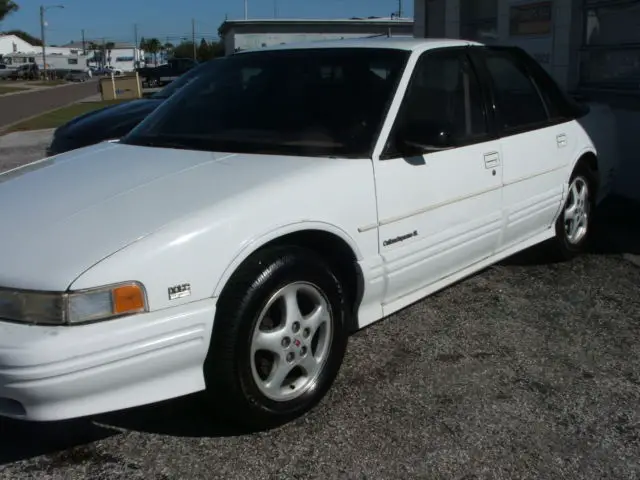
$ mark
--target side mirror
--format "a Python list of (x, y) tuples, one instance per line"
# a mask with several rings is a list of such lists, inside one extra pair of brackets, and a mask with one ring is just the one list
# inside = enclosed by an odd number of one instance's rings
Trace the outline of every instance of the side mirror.
[(446, 150), (450, 149), (454, 147), (453, 129), (444, 123), (440, 124), (429, 122), (420, 122), (415, 124), (409, 125), (399, 131), (397, 136), (398, 146), (404, 155), (420, 155), (431, 152)]

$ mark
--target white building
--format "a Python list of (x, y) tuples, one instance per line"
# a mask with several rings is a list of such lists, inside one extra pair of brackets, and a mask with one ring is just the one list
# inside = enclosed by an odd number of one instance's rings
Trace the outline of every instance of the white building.
[[(84, 48), (90, 58), (89, 63), (96, 66), (101, 63), (120, 69), (124, 72), (131, 72), (135, 70), (135, 61), (140, 62), (142, 67), (144, 64), (145, 52), (132, 43), (120, 42), (107, 42), (101, 40), (85, 40), (85, 42), (74, 42), (64, 45), (63, 48), (67, 48), (78, 52), (82, 52)], [(106, 49), (106, 57), (103, 63), (100, 54), (100, 48), (103, 47), (111, 46), (114, 48)], [(91, 50), (91, 45), (97, 46), (99, 50), (93, 51)]]
[(34, 52), (36, 47), (27, 42), (20, 38), (14, 35), (0, 35), (0, 55), (5, 55), (13, 53), (27, 53)]
[[(0, 54), (4, 58), (3, 62), (16, 65), (27, 63), (34, 63), (38, 62), (42, 68), (42, 47), (33, 45), (20, 38), (15, 35), (0, 35)], [(72, 55), (82, 54), (81, 49), (64, 47), (57, 47), (47, 46), (46, 51), (47, 57), (50, 55)]]
[(264, 47), (281, 44), (299, 42), (338, 39), (357, 38), (390, 33), (395, 36), (413, 36), (413, 19), (371, 17), (369, 18), (334, 19), (270, 19), (248, 20), (227, 20), (221, 24), (219, 31), (224, 40), (225, 51), (227, 55), (236, 51)]
[(612, 107), (616, 117), (618, 129), (618, 145), (621, 156), (620, 172), (616, 182), (616, 191), (623, 195), (640, 199), (640, 164), (637, 153), (640, 149), (640, 48), (640, 0), (414, 0), (415, 36), (461, 38), (488, 43), (516, 45), (528, 51), (568, 90), (584, 95), (590, 100), (605, 103)]

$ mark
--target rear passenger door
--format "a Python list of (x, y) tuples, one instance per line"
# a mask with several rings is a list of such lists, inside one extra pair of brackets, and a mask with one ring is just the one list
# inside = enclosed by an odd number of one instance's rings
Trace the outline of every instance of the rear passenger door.
[(526, 60), (526, 54), (516, 49), (491, 47), (475, 50), (481, 56), (486, 75), (486, 80), (491, 87), (495, 120), (501, 137), (500, 142), (503, 158), (503, 203), (505, 224), (501, 248), (506, 249), (529, 239), (551, 227), (562, 203), (564, 188), (574, 140), (570, 124), (550, 102), (545, 90), (536, 81)]

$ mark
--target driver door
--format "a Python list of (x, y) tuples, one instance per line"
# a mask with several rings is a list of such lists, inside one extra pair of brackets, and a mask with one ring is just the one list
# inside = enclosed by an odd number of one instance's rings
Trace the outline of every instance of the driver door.
[(447, 278), (493, 255), (499, 246), (502, 229), (502, 157), (499, 143), (492, 131), (485, 106), (485, 95), (466, 48), (456, 49), (448, 48), (424, 52), (418, 59), (394, 125), (380, 159), (374, 163), (379, 221), (379, 249), (384, 265), (385, 289), (383, 305), (387, 314), (420, 298), (437, 282), (447, 283)]

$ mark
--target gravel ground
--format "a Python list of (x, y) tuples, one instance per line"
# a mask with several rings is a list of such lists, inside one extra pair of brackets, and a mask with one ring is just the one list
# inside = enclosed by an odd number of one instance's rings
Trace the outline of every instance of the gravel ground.
[[(234, 431), (224, 425), (224, 412), (217, 412), (196, 396), (85, 420), (46, 424), (30, 424), (0, 419), (0, 478), (90, 479), (293, 478), (557, 479), (640, 478), (640, 295), (640, 269), (620, 253), (640, 255), (640, 209), (613, 201), (601, 210), (593, 253), (564, 264), (548, 264), (543, 248), (536, 248), (486, 270), (354, 335), (340, 377), (325, 401), (308, 416), (276, 430), (256, 433)], [(637, 223), (620, 224), (620, 219), (637, 218)]]

